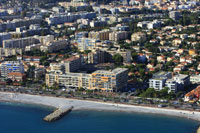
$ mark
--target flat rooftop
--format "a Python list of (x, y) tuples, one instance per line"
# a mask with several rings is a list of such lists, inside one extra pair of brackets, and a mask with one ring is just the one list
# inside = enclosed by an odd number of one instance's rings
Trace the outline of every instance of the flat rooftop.
[(174, 76), (175, 78), (184, 79), (188, 77), (188, 75), (180, 74)]
[(129, 70), (126, 68), (115, 68), (117, 69), (109, 70), (98, 70), (92, 73), (96, 73), (107, 74), (119, 74), (119, 73)]

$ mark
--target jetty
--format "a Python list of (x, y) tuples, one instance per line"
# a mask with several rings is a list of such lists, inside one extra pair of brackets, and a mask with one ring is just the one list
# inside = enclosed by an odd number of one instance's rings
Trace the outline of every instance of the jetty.
[(72, 111), (73, 107), (72, 105), (71, 107), (67, 108), (60, 108), (56, 109), (53, 113), (50, 114), (45, 117), (44, 118), (43, 120), (47, 122), (51, 122), (61, 119), (63, 116)]

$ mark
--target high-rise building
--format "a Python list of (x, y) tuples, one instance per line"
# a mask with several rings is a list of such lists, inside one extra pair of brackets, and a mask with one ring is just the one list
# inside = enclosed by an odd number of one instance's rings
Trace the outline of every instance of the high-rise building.
[(115, 30), (113, 33), (112, 31), (109, 35), (109, 40), (114, 41), (121, 41), (127, 39), (128, 35), (128, 32), (126, 31), (118, 31), (116, 32)]
[(66, 59), (61, 62), (65, 64), (65, 73), (72, 72), (74, 72), (80, 70), (81, 66), (81, 58), (79, 57), (73, 56), (71, 57)]

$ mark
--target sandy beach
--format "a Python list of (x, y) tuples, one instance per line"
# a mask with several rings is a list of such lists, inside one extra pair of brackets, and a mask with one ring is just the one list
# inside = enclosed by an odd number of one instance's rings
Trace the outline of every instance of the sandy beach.
[(72, 106), (74, 107), (73, 110), (96, 110), (115, 111), (121, 111), (132, 112), (147, 113), (156, 114), (167, 115), (171, 116), (182, 117), (195, 120), (200, 121), (200, 112), (194, 111), (181, 110), (162, 108), (157, 108), (151, 107), (139, 106), (120, 104), (111, 103), (101, 102), (91, 101), (83, 100), (79, 100), (66, 98), (62, 98), (45, 96), (34, 95), (24, 94), (13, 93), (5, 92), (0, 92), (0, 101), (4, 101), (17, 102), (33, 104), (37, 104), (54, 107), (55, 108), (68, 108)]

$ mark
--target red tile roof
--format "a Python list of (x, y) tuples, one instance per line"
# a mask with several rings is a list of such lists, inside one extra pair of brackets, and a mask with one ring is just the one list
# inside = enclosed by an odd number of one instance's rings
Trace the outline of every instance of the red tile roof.
[(200, 95), (200, 86), (198, 86), (198, 87), (187, 93), (185, 96), (190, 97), (188, 96), (192, 96), (192, 95), (197, 97), (198, 99)]
[(7, 75), (9, 76), (18, 76), (23, 77), (25, 74), (18, 72), (12, 72)]

